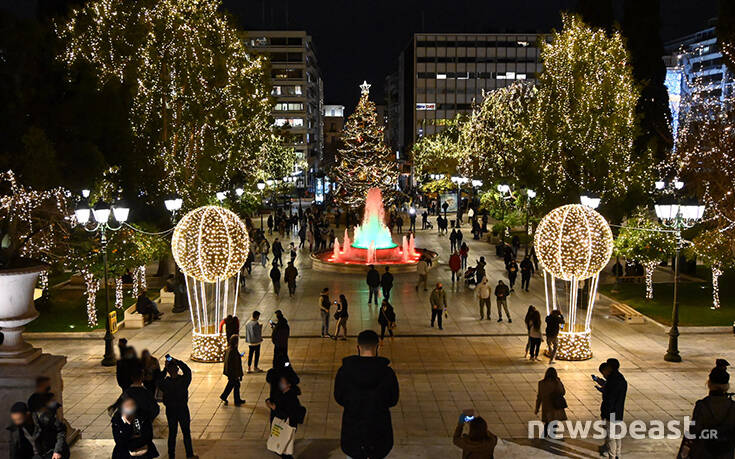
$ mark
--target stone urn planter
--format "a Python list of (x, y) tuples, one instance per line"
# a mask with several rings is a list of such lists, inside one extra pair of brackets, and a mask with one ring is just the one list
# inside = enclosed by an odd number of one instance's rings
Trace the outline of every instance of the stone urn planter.
[(27, 363), (40, 356), (42, 350), (33, 348), (30, 344), (25, 342), (22, 335), (25, 325), (36, 319), (39, 315), (34, 306), (34, 291), (39, 275), (48, 268), (42, 264), (20, 268), (0, 270), (0, 331), (4, 337), (3, 341), (0, 345), (0, 364), (15, 363)]

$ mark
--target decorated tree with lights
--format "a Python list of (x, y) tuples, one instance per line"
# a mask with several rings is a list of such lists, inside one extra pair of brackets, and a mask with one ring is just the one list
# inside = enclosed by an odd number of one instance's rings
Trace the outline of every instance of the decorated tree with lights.
[(360, 205), (364, 202), (367, 192), (371, 188), (380, 188), (384, 198), (390, 199), (396, 196), (399, 173), (399, 167), (384, 141), (383, 127), (379, 124), (374, 103), (368, 99), (370, 84), (364, 82), (361, 86), (361, 96), (355, 111), (349, 117), (344, 127), (342, 136), (343, 148), (338, 149), (335, 167), (332, 171), (332, 177), (336, 186), (336, 199), (342, 204), (353, 207)]
[(486, 93), (484, 99), (474, 110), (469, 120), (462, 126), (459, 144), (464, 151), (461, 161), (461, 174), (481, 180), (486, 183), (506, 183), (515, 188), (531, 183), (538, 183), (539, 166), (535, 163), (537, 155), (532, 142), (533, 108), (538, 90), (534, 85), (521, 83), (514, 84)]
[(705, 230), (694, 237), (691, 244), (687, 249), (688, 255), (692, 258), (697, 257), (707, 266), (711, 269), (712, 281), (712, 309), (719, 309), (720, 305), (719, 290), (719, 278), (725, 270), (735, 268), (735, 243), (732, 235), (715, 228)]
[(640, 190), (651, 189), (653, 177), (650, 173), (651, 158), (649, 150), (637, 157), (633, 157), (633, 142), (636, 135), (636, 105), (638, 97), (629, 62), (629, 56), (620, 33), (614, 32), (608, 35), (603, 29), (587, 27), (578, 16), (564, 14), (563, 29), (552, 34), (548, 42), (542, 40), (540, 53), (545, 70), (539, 75), (538, 95), (533, 106), (533, 121), (530, 129), (532, 148), (538, 155), (534, 163), (540, 171), (540, 183), (537, 187), (548, 206), (577, 200), (580, 195), (590, 192), (605, 195), (607, 203)]
[(675, 239), (671, 231), (666, 231), (664, 227), (653, 218), (648, 210), (640, 208), (636, 210), (633, 216), (625, 220), (614, 243), (614, 251), (617, 256), (622, 256), (628, 261), (634, 261), (642, 264), (645, 270), (645, 284), (646, 288), (645, 295), (646, 299), (653, 299), (653, 288), (652, 277), (656, 266), (667, 259), (675, 249)]
[(90, 62), (97, 71), (101, 87), (113, 80), (129, 86), (133, 95), (129, 113), (130, 128), (138, 142), (135, 147), (148, 158), (151, 169), (157, 172), (151, 182), (158, 185), (147, 192), (158, 195), (176, 193), (183, 197), (185, 207), (191, 207), (209, 198), (239, 170), (253, 181), (264, 165), (260, 148), (270, 137), (270, 100), (264, 59), (249, 53), (232, 22), (220, 11), (220, 0), (92, 0), (73, 12), (69, 20), (56, 28), (65, 45), (61, 58), (70, 66), (79, 61)]
[(459, 115), (451, 121), (445, 129), (434, 134), (423, 136), (412, 145), (411, 156), (415, 174), (419, 176), (426, 174), (442, 174), (446, 177), (458, 174), (459, 167), (467, 150), (463, 146), (460, 139), (462, 129), (467, 120), (465, 116)]

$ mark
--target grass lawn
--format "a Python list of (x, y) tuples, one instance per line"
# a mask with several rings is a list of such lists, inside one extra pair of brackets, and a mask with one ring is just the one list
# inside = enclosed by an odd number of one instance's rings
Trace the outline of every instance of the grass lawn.
[[(712, 302), (712, 291), (708, 272), (698, 270), (697, 274), (706, 279), (705, 283), (689, 282), (680, 282), (679, 286), (680, 318), (680, 326), (731, 326), (735, 320), (735, 273), (731, 272), (725, 273), (720, 279), (720, 294), (721, 307), (717, 310), (711, 310)], [(610, 293), (615, 286), (611, 284), (601, 285), (599, 289), (601, 293), (631, 306), (643, 314), (652, 318), (660, 323), (670, 325), (673, 303), (673, 283), (655, 283), (654, 288), (654, 300), (648, 300), (644, 298), (645, 284), (622, 284), (618, 286), (619, 293)]]
[[(95, 329), (88, 326), (86, 306), (86, 298), (81, 290), (71, 289), (52, 289), (50, 293), (51, 297), (47, 303), (36, 302), (40, 316), (28, 325), (25, 330), (31, 332), (86, 332), (105, 328), (105, 296), (103, 288), (98, 291), (96, 303), (98, 325)], [(124, 298), (124, 308), (116, 310), (119, 324), (124, 318), (124, 309), (135, 303), (135, 299), (126, 294)], [(114, 310), (114, 289), (110, 289), (110, 307)], [(149, 289), (148, 293), (151, 298), (156, 293), (156, 289)]]

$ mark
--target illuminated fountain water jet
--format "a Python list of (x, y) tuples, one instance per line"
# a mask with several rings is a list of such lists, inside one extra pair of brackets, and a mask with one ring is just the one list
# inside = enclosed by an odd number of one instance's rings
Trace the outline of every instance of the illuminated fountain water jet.
[(351, 239), (346, 228), (342, 243), (336, 237), (333, 250), (317, 253), (312, 255), (314, 269), (324, 271), (363, 272), (365, 264), (388, 265), (392, 267), (394, 272), (412, 271), (422, 255), (431, 259), (436, 257), (436, 253), (428, 250), (415, 248), (415, 241), (412, 233), (409, 237), (403, 236), (401, 246), (394, 242), (390, 231), (385, 222), (385, 212), (380, 189), (374, 188), (368, 190), (362, 223), (354, 229), (354, 239)]

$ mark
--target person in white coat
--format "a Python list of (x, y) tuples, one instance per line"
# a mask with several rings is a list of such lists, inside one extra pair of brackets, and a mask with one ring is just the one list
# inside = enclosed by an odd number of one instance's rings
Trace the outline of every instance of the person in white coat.
[(488, 282), (488, 277), (483, 277), (482, 281), (476, 286), (475, 293), (479, 301), (480, 319), (482, 321), (485, 317), (485, 310), (486, 312), (487, 320), (490, 320), (491, 316), (491, 299), (492, 289)]

